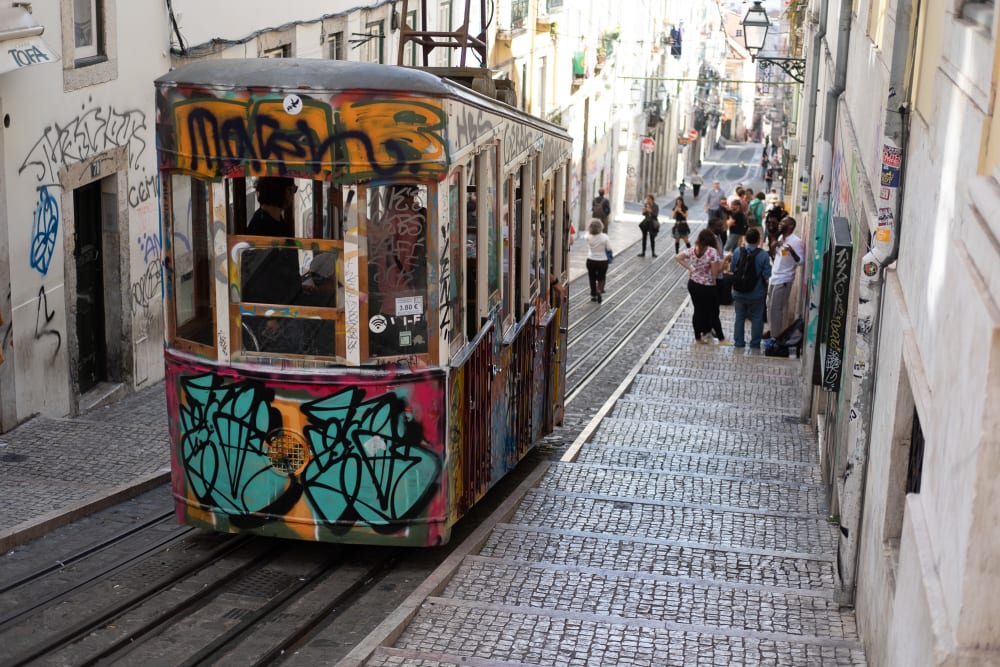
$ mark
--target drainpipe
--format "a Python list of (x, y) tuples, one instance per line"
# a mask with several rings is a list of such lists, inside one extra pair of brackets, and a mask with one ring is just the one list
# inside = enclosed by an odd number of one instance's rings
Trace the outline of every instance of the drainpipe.
[(920, 0), (900, 0), (896, 13), (895, 32), (884, 126), (881, 170), (880, 197), (877, 201), (877, 228), (869, 251), (862, 257), (853, 370), (850, 382), (851, 413), (859, 415), (848, 426), (848, 442), (853, 448), (838, 474), (843, 485), (841, 508), (840, 536), (838, 547), (839, 579), (834, 597), (838, 603), (853, 605), (856, 592), (868, 456), (871, 438), (879, 338), (884, 290), (884, 271), (897, 258), (902, 216), (902, 188), (905, 181), (905, 155), (909, 134), (910, 113), (909, 104), (913, 73), (908, 64), (915, 61), (916, 18), (919, 14)]

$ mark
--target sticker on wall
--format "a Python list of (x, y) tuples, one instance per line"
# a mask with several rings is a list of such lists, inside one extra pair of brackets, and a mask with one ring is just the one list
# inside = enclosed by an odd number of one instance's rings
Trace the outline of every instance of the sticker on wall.
[(297, 95), (293, 94), (289, 94), (284, 97), (283, 103), (283, 107), (286, 112), (291, 115), (297, 115), (301, 113), (303, 107), (301, 98)]
[(388, 322), (385, 316), (379, 314), (370, 318), (369, 323), (369, 329), (376, 334), (384, 332), (387, 328)]
[(882, 242), (889, 242), (891, 238), (891, 228), (882, 228), (877, 230), (875, 236), (877, 241)]
[(866, 262), (863, 267), (864, 274), (869, 277), (872, 277), (876, 275), (878, 271), (878, 264), (875, 262)]

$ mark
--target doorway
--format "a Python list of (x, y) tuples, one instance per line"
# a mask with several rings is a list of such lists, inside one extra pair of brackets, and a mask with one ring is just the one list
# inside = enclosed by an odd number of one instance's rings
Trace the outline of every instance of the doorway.
[(107, 369), (107, 340), (105, 323), (103, 258), (105, 254), (103, 246), (101, 180), (77, 188), (73, 193), (75, 244), (73, 251), (76, 279), (75, 307), (76, 315), (76, 333), (78, 350), (76, 367), (79, 392), (83, 394), (109, 379)]

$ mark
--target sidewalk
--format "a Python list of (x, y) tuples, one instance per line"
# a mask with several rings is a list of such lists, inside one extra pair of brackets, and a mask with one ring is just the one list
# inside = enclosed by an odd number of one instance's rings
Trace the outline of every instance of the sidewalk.
[(52, 418), (37, 416), (0, 436), (0, 491), (4, 510), (0, 515), (0, 554), (82, 517), (127, 499), (169, 480), (169, 450), (164, 385), (160, 382), (108, 406), (75, 418)]
[[(824, 511), (816, 439), (798, 420), (797, 360), (775, 359), (713, 345), (692, 344), (689, 308), (665, 331), (561, 461), (541, 468), (517, 490), (506, 515), (480, 527), (388, 620), (373, 631), (341, 665), (403, 666), (466, 665), (485, 667), (515, 665), (864, 665), (865, 658), (852, 611), (841, 611), (833, 601), (836, 534)], [(732, 309), (723, 309), (724, 327), (732, 331)]]

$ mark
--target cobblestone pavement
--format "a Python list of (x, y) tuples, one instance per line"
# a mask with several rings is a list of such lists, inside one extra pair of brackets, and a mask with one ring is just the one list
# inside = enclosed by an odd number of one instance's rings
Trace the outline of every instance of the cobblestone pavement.
[(5, 551), (102, 507), (108, 506), (167, 480), (169, 476), (169, 447), (163, 383), (159, 382), (106, 407), (99, 408), (75, 418), (34, 417), (8, 432), (0, 435), (0, 491), (4, 510), (0, 515), (0, 551)]
[[(840, 610), (833, 600), (835, 533), (823, 506), (816, 437), (798, 422), (797, 360), (774, 359), (720, 346), (692, 344), (688, 309), (643, 363), (631, 385), (572, 462), (554, 462), (526, 492), (511, 517), (494, 526), (479, 546), (463, 558), (420, 603), (398, 636), (367, 655), (365, 664), (374, 666), (515, 665), (865, 665), (865, 657), (852, 610)], [(724, 327), (732, 331), (732, 309), (724, 309)]]

